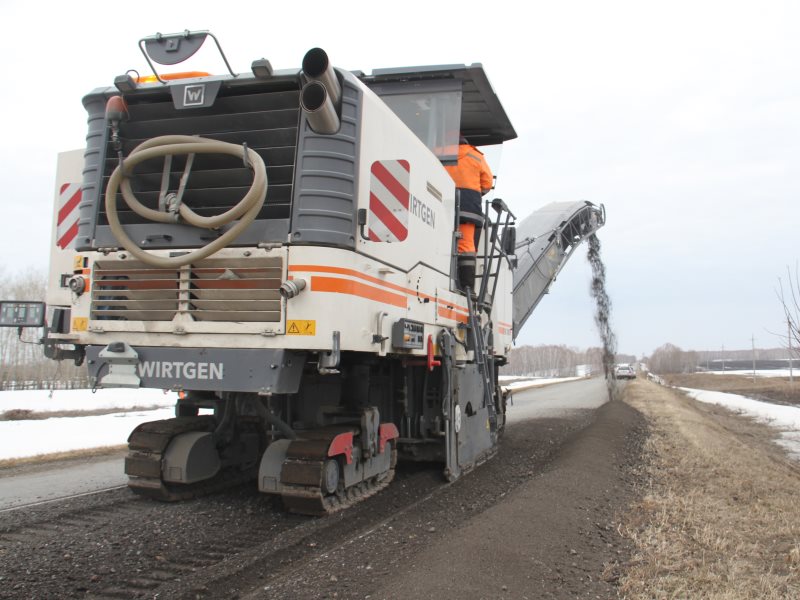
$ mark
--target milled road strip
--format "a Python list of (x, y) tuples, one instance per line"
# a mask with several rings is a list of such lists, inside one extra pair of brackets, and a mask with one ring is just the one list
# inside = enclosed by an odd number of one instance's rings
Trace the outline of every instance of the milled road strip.
[(66, 501), (102, 493), (124, 488), (128, 485), (120, 485), (91, 491), (87, 492), (58, 497), (40, 501), (23, 504), (7, 508), (0, 509), (0, 514), (21, 510), (61, 501)]
[(648, 417), (652, 434), (646, 445), (650, 463), (644, 468), (649, 483), (643, 491), (643, 499), (626, 515), (624, 532), (637, 546), (636, 554), (622, 581), (621, 593), (627, 598), (679, 597), (723, 597), (727, 599), (800, 597), (800, 505), (797, 500), (800, 478), (799, 470), (768, 443), (769, 429), (716, 407), (701, 406), (682, 393), (639, 380), (626, 387), (625, 400)]

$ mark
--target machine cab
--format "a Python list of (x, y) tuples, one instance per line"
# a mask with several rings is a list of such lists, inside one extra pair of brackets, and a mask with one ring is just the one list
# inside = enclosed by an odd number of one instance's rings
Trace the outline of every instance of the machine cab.
[(377, 69), (371, 75), (360, 77), (395, 113), (444, 164), (453, 164), (457, 159), (459, 134), (463, 134), (476, 146), (495, 145), (517, 138), (516, 133), (489, 81), (480, 62), (469, 65), (454, 65)]

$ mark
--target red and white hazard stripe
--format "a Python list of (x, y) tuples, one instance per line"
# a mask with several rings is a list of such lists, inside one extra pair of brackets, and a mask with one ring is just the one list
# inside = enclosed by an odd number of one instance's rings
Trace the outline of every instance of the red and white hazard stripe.
[(66, 183), (61, 186), (59, 196), (56, 230), (56, 243), (59, 248), (64, 249), (70, 246), (77, 234), (78, 230), (79, 211), (78, 208), (81, 198), (81, 185), (77, 183)]
[(398, 242), (405, 240), (408, 234), (408, 220), (410, 197), (410, 166), (407, 160), (384, 160), (373, 162), (371, 169), (370, 197), (369, 214), (369, 236), (373, 241)]

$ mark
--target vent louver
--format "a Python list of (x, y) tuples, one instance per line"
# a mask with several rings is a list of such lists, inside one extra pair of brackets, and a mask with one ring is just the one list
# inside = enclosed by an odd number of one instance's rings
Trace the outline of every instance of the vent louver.
[(93, 269), (91, 299), (91, 320), (150, 321), (172, 321), (179, 315), (188, 314), (193, 321), (252, 322), (279, 322), (281, 318), (281, 299), (279, 291), (282, 274), (282, 260), (277, 257), (243, 257), (220, 259), (206, 259), (178, 269), (156, 269), (138, 261), (109, 259), (95, 261)]

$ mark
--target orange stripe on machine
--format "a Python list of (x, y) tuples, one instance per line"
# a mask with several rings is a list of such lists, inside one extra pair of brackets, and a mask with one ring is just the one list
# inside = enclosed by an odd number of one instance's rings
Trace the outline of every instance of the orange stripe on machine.
[(329, 273), (359, 278), (374, 284), (393, 290), (431, 301), (435, 301), (435, 297), (418, 291), (409, 289), (399, 285), (389, 282), (377, 278), (352, 269), (323, 265), (291, 265), (287, 268), (289, 272)]
[[(438, 303), (437, 309), (439, 316), (465, 323), (468, 322), (468, 309), (449, 301), (415, 290), (410, 289), (363, 273), (354, 269), (325, 265), (317, 265), (297, 264), (288, 266), (289, 273), (325, 273), (348, 276), (364, 280), (381, 287), (396, 291), (413, 297)], [(350, 282), (356, 284), (363, 288), (390, 295), (393, 299), (390, 303), (403, 308), (407, 307), (406, 299), (402, 296), (361, 284), (357, 282)], [(350, 281), (345, 279), (322, 277), (312, 277), (312, 281), (318, 279), (341, 281)], [(324, 291), (338, 291), (336, 290), (320, 290)]]
[(332, 277), (318, 276), (312, 276), (311, 281), (311, 290), (315, 292), (329, 292), (345, 294), (356, 296), (406, 309), (407, 307), (407, 298), (403, 296), (361, 283), (361, 282)]
[(464, 323), (468, 323), (468, 316), (455, 311), (452, 306), (441, 306), (441, 305), (437, 307), (437, 312), (440, 317), (457, 321)]

